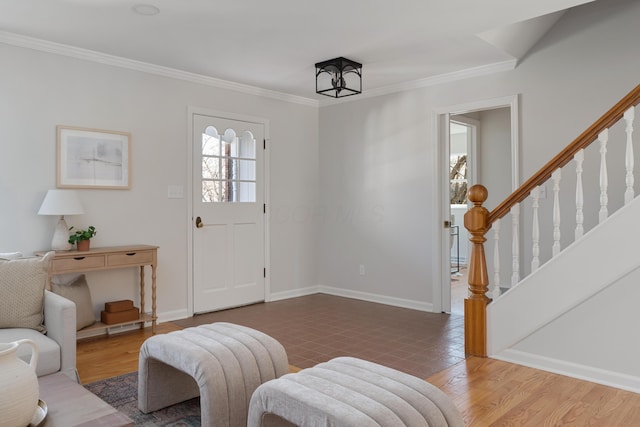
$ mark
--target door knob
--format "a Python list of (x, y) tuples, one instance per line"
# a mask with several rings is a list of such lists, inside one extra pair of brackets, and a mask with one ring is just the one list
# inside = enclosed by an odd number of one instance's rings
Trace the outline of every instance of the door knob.
[(204, 225), (202, 221), (200, 216), (199, 215), (196, 219), (195, 223), (197, 228), (202, 228)]

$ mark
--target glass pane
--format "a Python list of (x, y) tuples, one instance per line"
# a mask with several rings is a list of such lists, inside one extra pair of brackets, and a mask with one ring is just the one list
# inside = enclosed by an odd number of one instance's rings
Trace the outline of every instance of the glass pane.
[(256, 184), (253, 182), (223, 181), (219, 182), (220, 186), (220, 193), (219, 200), (215, 201), (228, 202), (256, 202)]
[(220, 146), (221, 146), (219, 137), (213, 136), (206, 134), (202, 134), (202, 155), (220, 155)]
[(221, 197), (220, 201), (225, 202), (231, 202), (235, 201), (236, 193), (235, 189), (236, 187), (236, 183), (232, 181), (220, 181), (221, 189)]
[(238, 198), (237, 201), (244, 202), (256, 202), (256, 186), (255, 182), (238, 182), (238, 189), (237, 194)]
[(230, 158), (223, 158), (219, 160), (221, 160), (222, 164), (222, 171), (221, 169), (222, 174), (221, 179), (226, 179), (233, 180), (231, 179), (237, 179), (238, 161)]
[(449, 174), (450, 178), (450, 204), (467, 204), (467, 181), (466, 177), (467, 173), (467, 154), (453, 154), (450, 158), (450, 170)]
[(202, 178), (207, 179), (220, 179), (220, 158), (214, 157), (203, 157), (202, 162)]
[(221, 201), (220, 196), (220, 182), (216, 181), (202, 181), (202, 200), (204, 203), (217, 202)]
[(224, 134), (222, 138), (223, 143), (222, 154), (223, 156), (238, 157), (238, 139), (234, 130), (232, 129), (227, 129)]
[[(208, 162), (208, 166), (216, 166), (221, 163), (222, 167), (221, 171), (222, 175), (220, 176), (209, 176), (209, 178), (232, 180), (255, 180), (256, 172), (256, 161), (252, 160), (242, 160), (230, 158), (217, 159), (216, 157), (215, 161)], [(204, 163), (203, 165), (203, 173), (204, 175)], [(212, 164), (217, 162), (217, 164)], [(203, 175), (206, 178), (208, 177)]]
[(239, 160), (239, 170), (238, 175), (240, 180), (251, 180), (255, 181), (256, 173), (256, 160)]
[(467, 181), (458, 181), (452, 180), (450, 183), (450, 204), (467, 204)]
[(256, 142), (253, 136), (249, 131), (244, 132), (240, 141), (240, 150), (239, 157), (254, 159), (256, 158)]

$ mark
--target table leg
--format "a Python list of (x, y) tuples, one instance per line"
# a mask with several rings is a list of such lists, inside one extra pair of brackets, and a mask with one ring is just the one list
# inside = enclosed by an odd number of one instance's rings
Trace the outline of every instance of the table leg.
[[(141, 317), (145, 312), (145, 282), (144, 265), (140, 265), (140, 307)], [(141, 322), (140, 327), (142, 330), (145, 326), (145, 322)]]
[(155, 334), (156, 332), (156, 324), (157, 320), (156, 309), (156, 264), (151, 264), (152, 276), (152, 289), (151, 287), (152, 294), (151, 298), (152, 306), (152, 333)]

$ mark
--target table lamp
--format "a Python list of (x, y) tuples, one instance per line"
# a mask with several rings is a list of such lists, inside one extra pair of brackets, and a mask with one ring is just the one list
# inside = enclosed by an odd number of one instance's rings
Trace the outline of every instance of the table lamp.
[(69, 236), (69, 230), (64, 218), (65, 215), (76, 215), (84, 213), (82, 205), (76, 192), (72, 190), (48, 190), (46, 195), (38, 212), (39, 215), (60, 215), (52, 240), (51, 249), (57, 251), (67, 251), (72, 249), (72, 245), (68, 242)]

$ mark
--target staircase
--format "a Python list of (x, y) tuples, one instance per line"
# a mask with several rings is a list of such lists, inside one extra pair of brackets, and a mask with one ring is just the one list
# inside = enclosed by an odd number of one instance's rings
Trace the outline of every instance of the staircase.
[[(640, 198), (634, 198), (634, 150), (632, 137), (635, 107), (640, 101), (640, 84), (491, 212), (482, 206), (487, 197), (487, 189), (481, 186), (471, 187), (468, 198), (474, 205), (465, 216), (465, 226), (471, 234), (472, 251), (469, 269), (469, 297), (465, 301), (465, 347), (467, 354), (497, 358), (579, 378), (640, 392), (640, 365), (636, 362), (640, 351), (640, 340), (633, 338), (640, 322), (636, 301), (640, 301), (640, 227), (636, 221), (640, 216)], [(490, 285), (484, 245), (489, 232), (494, 252), (498, 254), (500, 222), (505, 222), (508, 215), (514, 230), (525, 229), (523, 241), (530, 259), (523, 264), (518, 232), (514, 233), (514, 241), (508, 243), (512, 250), (511, 288), (501, 295), (500, 262), (493, 265)], [(541, 218), (541, 188), (549, 180), (553, 196), (544, 202), (550, 204), (552, 218), (546, 222)], [(573, 224), (561, 224), (560, 200), (564, 210), (575, 193), (575, 204), (572, 208)], [(585, 215), (596, 216), (599, 222), (587, 230)], [(573, 195), (560, 197), (568, 189), (560, 183), (568, 176)], [(541, 244), (551, 243), (550, 256), (545, 260)], [(563, 249), (560, 243), (567, 242), (567, 228), (572, 228), (572, 242)], [(609, 179), (619, 170), (622, 179)], [(620, 156), (607, 158), (608, 151)], [(609, 189), (609, 180), (617, 185)], [(594, 141), (598, 144), (586, 150)], [(553, 236), (545, 240), (541, 236)]]

